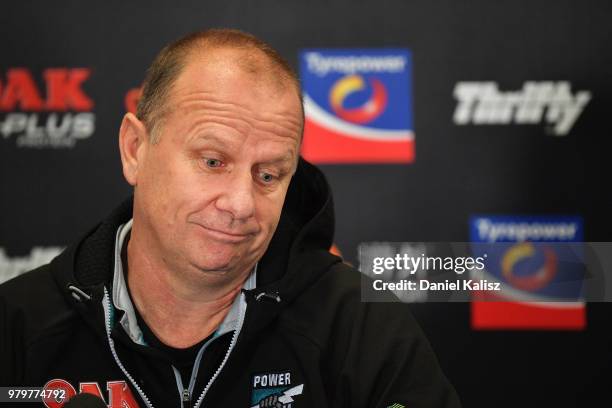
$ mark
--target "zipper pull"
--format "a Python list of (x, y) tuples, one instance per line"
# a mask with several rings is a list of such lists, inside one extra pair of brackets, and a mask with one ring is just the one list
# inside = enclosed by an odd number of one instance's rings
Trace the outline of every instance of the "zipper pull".
[[(190, 393), (188, 389), (184, 389), (182, 394), (182, 398), (184, 403), (189, 403), (190, 401)], [(184, 406), (186, 405), (184, 404), (183, 404)]]
[(262, 292), (254, 296), (256, 301), (266, 300), (275, 302), (280, 303), (282, 299), (281, 298), (278, 292)]

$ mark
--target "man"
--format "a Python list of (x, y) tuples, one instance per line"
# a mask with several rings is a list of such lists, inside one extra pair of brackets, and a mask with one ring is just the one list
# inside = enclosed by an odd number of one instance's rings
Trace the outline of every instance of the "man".
[[(288, 64), (270, 47), (250, 35), (232, 30), (212, 30), (191, 35), (163, 49), (148, 71), (137, 115), (125, 114), (118, 139), (125, 179), (134, 187), (134, 197), (49, 264), (6, 283), (0, 289), (0, 350), (3, 360), (0, 384), (39, 386), (65, 391), (67, 398), (81, 392), (99, 395), (112, 408), (127, 407), (451, 407), (458, 406), (456, 395), (441, 372), (426, 340), (406, 308), (399, 304), (361, 304), (359, 273), (328, 252), (333, 237), (333, 213), (330, 189), (320, 171), (298, 157), (304, 120), (298, 81)], [(59, 407), (65, 402), (47, 399), (46, 406)]]

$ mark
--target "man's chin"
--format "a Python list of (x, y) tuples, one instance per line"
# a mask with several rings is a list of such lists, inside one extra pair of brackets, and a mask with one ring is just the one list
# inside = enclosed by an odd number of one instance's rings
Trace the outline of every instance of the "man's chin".
[(235, 270), (235, 266), (230, 262), (197, 262), (192, 264), (199, 272), (207, 274), (223, 276), (228, 274)]
[(191, 263), (199, 272), (215, 276), (222, 276), (231, 274), (237, 272), (237, 268), (239, 268), (239, 257), (235, 255), (231, 255), (217, 254), (217, 256), (203, 259), (191, 258), (193, 259)]
[(190, 248), (190, 262), (192, 266), (203, 273), (220, 276), (231, 274), (239, 274), (243, 272), (245, 267), (247, 267), (251, 260), (254, 262), (256, 259), (250, 249), (244, 245), (229, 244), (209, 241), (204, 245), (197, 247)]

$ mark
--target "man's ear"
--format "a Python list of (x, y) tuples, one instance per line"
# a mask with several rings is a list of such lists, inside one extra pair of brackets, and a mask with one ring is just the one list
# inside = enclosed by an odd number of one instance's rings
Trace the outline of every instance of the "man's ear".
[(123, 118), (120, 129), (119, 136), (119, 146), (124, 176), (128, 183), (133, 186), (137, 185), (139, 163), (142, 167), (143, 154), (147, 147), (148, 143), (148, 133), (145, 125), (132, 113), (126, 113)]

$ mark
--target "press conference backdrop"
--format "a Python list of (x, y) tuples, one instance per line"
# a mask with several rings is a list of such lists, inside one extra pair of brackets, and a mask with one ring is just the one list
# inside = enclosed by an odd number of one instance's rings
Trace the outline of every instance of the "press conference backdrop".
[[(161, 46), (189, 32), (212, 27), (232, 27), (252, 32), (277, 48), (301, 74), (308, 122), (302, 154), (323, 169), (333, 187), (337, 216), (336, 245), (347, 261), (361, 268), (358, 251), (420, 249), (416, 243), (495, 240), (486, 231), (504, 230), (509, 240), (522, 238), (515, 234), (523, 227), (523, 239), (611, 241), (610, 145), (612, 109), (612, 24), (612, 6), (607, 1), (347, 1), (244, 1), (230, 0), (158, 5), (147, 2), (4, 2), (0, 19), (0, 281), (47, 261), (94, 225), (131, 192), (122, 177), (117, 144), (118, 129), (123, 113), (134, 109), (145, 69)], [(606, 304), (581, 305), (571, 314), (547, 319), (547, 310), (483, 310), (475, 303), (414, 303), (411, 308), (427, 334), (446, 373), (467, 407), (580, 407), (609, 405), (612, 358), (612, 309)], [(536, 236), (545, 226), (575, 230), (571, 236)]]

